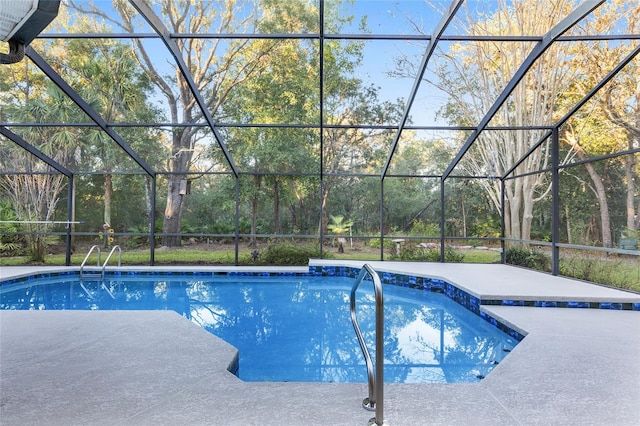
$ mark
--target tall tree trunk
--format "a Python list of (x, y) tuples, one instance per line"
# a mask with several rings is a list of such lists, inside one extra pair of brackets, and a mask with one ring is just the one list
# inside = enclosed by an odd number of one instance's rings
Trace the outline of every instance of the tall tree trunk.
[(566, 222), (567, 236), (567, 240), (568, 244), (572, 244), (573, 242), (572, 231), (570, 219), (570, 214), (569, 207), (566, 203), (565, 206), (565, 214)]
[(254, 177), (255, 191), (252, 197), (251, 220), (251, 232), (249, 244), (249, 247), (257, 247), (257, 240), (256, 236), (257, 232), (257, 222), (259, 206), (259, 194), (262, 181), (262, 176), (256, 174)]
[(149, 225), (148, 231), (150, 232), (154, 229), (155, 225), (154, 223), (151, 223), (152, 211), (153, 206), (152, 199), (151, 177), (147, 176), (146, 175), (144, 183), (145, 194), (146, 216), (146, 221)]
[(104, 175), (104, 223), (108, 224), (111, 227), (113, 227), (112, 220), (111, 221), (112, 202), (113, 188), (112, 175), (108, 173)]
[[(612, 240), (611, 223), (609, 210), (605, 187), (601, 177), (593, 167), (592, 163), (585, 163), (585, 166), (590, 177), (594, 185), (597, 199), (598, 199), (600, 215), (602, 239), (602, 243), (603, 247), (612, 247)], [(578, 145), (574, 145), (579, 158), (584, 161), (587, 157), (582, 149)]]
[[(635, 184), (634, 179), (635, 159), (634, 154), (627, 154), (624, 159), (625, 169), (625, 175), (627, 190), (626, 204), (627, 220), (627, 227), (630, 229), (635, 230), (637, 225), (637, 220), (635, 206)], [(629, 150), (633, 149), (633, 140), (630, 136), (629, 141)]]
[(104, 207), (103, 216), (105, 225), (104, 232), (104, 246), (106, 249), (109, 245), (109, 239), (110, 235), (107, 230), (113, 227), (111, 216), (112, 198), (113, 190), (112, 175), (108, 173), (104, 175)]
[(461, 202), (462, 223), (462, 235), (465, 239), (467, 236), (467, 230), (466, 215), (464, 199), (462, 199)]
[(521, 225), (521, 238), (524, 240), (531, 240), (531, 231), (533, 219), (533, 209), (535, 202), (533, 195), (533, 191), (535, 184), (535, 177), (528, 176), (523, 178), (523, 183), (522, 187), (523, 195), (522, 197), (523, 203)]
[[(181, 229), (181, 219), (183, 208), (183, 200), (184, 196), (180, 193), (180, 182), (184, 179), (184, 175), (169, 175), (168, 180), (168, 188), (167, 199), (163, 224), (163, 233), (168, 234), (179, 234)], [(169, 247), (176, 247), (181, 245), (181, 239), (180, 235), (164, 235), (162, 239), (162, 245)]]
[(328, 218), (326, 208), (327, 202), (331, 189), (331, 185), (325, 180), (322, 190), (321, 209), (320, 221), (318, 229), (319, 236), (324, 231), (326, 231), (328, 223)]
[[(638, 200), (637, 211), (635, 204), (635, 169), (636, 163), (635, 158), (635, 154), (628, 154), (625, 159), (625, 170), (627, 178), (627, 226), (633, 230), (637, 230), (640, 223), (640, 200)], [(635, 113), (635, 127), (629, 131), (629, 142), (628, 149), (631, 150), (636, 146), (640, 146), (640, 77), (636, 83), (637, 89), (635, 99), (636, 108)]]
[(279, 181), (277, 178), (274, 180), (273, 197), (273, 210), (274, 230), (274, 234), (279, 234), (280, 232), (280, 196), (279, 198), (280, 192)]
[(508, 217), (510, 221), (508, 228), (507, 237), (515, 239), (521, 239), (520, 214), (522, 203), (522, 197), (521, 186), (516, 178), (513, 185), (511, 197), (506, 198), (509, 200), (507, 208), (509, 209), (509, 213)]
[[(611, 227), (611, 221), (605, 187), (602, 179), (591, 162), (585, 162), (585, 167), (593, 183), (595, 190), (595, 194), (599, 204), (601, 236), (603, 247), (612, 247), (613, 241)], [(569, 145), (571, 150), (573, 150), (581, 161), (585, 161), (589, 158), (579, 143), (579, 140), (569, 128), (564, 134), (564, 139)]]

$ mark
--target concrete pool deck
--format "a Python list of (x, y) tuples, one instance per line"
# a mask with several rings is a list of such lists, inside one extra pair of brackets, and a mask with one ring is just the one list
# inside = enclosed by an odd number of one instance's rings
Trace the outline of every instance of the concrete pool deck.
[[(236, 355), (234, 348), (171, 311), (4, 311), (0, 313), (0, 424), (5, 425), (177, 425), (181, 424), (264, 425), (366, 425), (372, 414), (359, 406), (367, 391), (367, 384), (306, 383), (244, 383), (226, 370)], [(640, 312), (596, 309), (483, 306), (484, 311), (528, 335), (482, 382), (471, 384), (387, 384), (385, 388), (384, 419), (391, 425), (571, 425), (640, 425)], [(503, 265), (369, 262), (379, 271), (441, 278), (483, 299), (541, 300), (640, 303), (640, 295)], [(60, 268), (27, 268), (1, 267), (0, 280)], [(311, 261), (310, 265), (360, 266), (363, 262)], [(179, 267), (153, 267), (154, 270), (185, 270)], [(187, 268), (191, 270), (226, 270), (222, 268)], [(308, 271), (307, 267), (288, 270)]]

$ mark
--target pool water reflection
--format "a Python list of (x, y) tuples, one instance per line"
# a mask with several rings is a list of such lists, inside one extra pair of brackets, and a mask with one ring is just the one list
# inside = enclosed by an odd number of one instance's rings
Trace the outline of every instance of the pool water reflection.
[[(0, 287), (0, 309), (135, 310), (174, 310), (213, 334), (233, 344), (239, 351), (239, 377), (246, 381), (366, 382), (366, 367), (349, 317), (349, 293), (354, 279), (342, 277), (277, 277), (216, 275), (212, 276), (131, 275), (120, 277), (109, 277), (103, 282), (66, 277), (37, 279)], [(434, 383), (475, 382), (486, 376), (518, 342), (442, 294), (384, 285), (385, 318), (385, 382)], [(358, 291), (357, 315), (364, 336), (374, 355), (375, 302), (372, 288), (363, 283)]]

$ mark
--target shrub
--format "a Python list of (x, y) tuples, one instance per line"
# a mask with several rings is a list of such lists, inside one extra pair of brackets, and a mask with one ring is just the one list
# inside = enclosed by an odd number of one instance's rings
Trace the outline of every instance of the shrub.
[(415, 220), (412, 224), (410, 229), (409, 234), (413, 236), (436, 236), (440, 234), (440, 225), (436, 223), (426, 224), (419, 220)]
[(512, 247), (507, 249), (505, 253), (505, 257), (506, 263), (519, 266), (524, 266), (529, 267), (530, 262), (529, 257), (530, 251), (525, 249), (517, 247)]
[(505, 251), (505, 259), (507, 264), (525, 267), (532, 269), (541, 270), (545, 271), (550, 269), (550, 264), (551, 264), (549, 256), (539, 250), (531, 250), (519, 247), (511, 247)]
[(577, 255), (571, 256), (565, 256), (560, 262), (560, 274), (567, 276), (606, 285), (629, 290), (636, 292), (640, 292), (640, 278), (637, 261), (615, 258), (608, 256), (605, 259), (599, 256)]
[[(126, 237), (125, 242), (125, 247), (130, 249), (137, 248), (143, 246), (148, 239), (147, 235), (132, 235)], [(128, 227), (127, 232), (131, 233), (140, 234), (148, 234), (149, 230), (148, 226), (144, 225), (140, 225), (136, 226)]]
[[(269, 246), (257, 254), (256, 263), (268, 265), (289, 265), (293, 266), (300, 265), (307, 265), (310, 258), (320, 258), (320, 251), (319, 247), (311, 246), (299, 245), (280, 243), (269, 245)], [(328, 253), (324, 252), (323, 257), (327, 258)]]
[[(395, 255), (391, 256), (391, 260), (412, 261), (417, 261), (440, 262), (440, 249), (431, 247), (427, 248), (413, 245), (405, 245), (401, 247), (399, 256)], [(464, 259), (464, 254), (457, 251), (451, 247), (445, 247), (445, 262), (456, 263), (461, 263)]]
[[(380, 238), (373, 238), (369, 239), (368, 244), (370, 248), (380, 248)], [(383, 239), (384, 243), (384, 248), (395, 248), (395, 243), (393, 243), (392, 238), (385, 238)]]
[(26, 252), (25, 248), (26, 244), (26, 239), (22, 236), (16, 234), (19, 230), (18, 224), (15, 222), (18, 218), (14, 212), (12, 204), (8, 201), (0, 201), (0, 256), (17, 256), (22, 255)]

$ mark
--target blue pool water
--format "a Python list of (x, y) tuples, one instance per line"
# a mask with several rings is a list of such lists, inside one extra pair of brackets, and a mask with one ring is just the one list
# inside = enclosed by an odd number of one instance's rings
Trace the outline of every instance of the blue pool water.
[[(227, 275), (198, 276), (188, 275), (146, 275), (108, 276), (104, 283), (97, 281), (81, 281), (76, 277), (42, 278), (0, 286), (0, 309), (133, 310), (174, 310), (213, 334), (233, 344), (239, 351), (239, 378), (250, 381), (366, 382), (366, 367), (349, 316), (349, 296), (354, 280), (346, 277), (258, 276), (243, 277)], [(518, 342), (442, 294), (384, 284), (385, 322), (385, 382), (411, 383), (415, 382), (446, 383), (479, 381), (507, 355)], [(365, 338), (375, 355), (374, 337), (375, 305), (371, 283), (363, 283), (358, 291), (357, 316)]]

